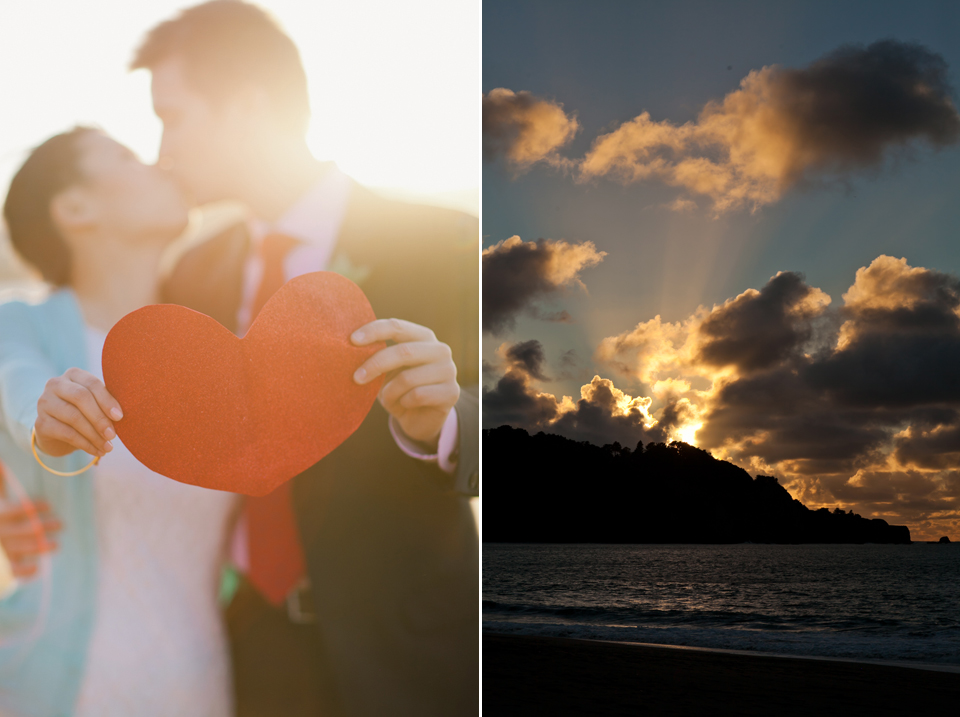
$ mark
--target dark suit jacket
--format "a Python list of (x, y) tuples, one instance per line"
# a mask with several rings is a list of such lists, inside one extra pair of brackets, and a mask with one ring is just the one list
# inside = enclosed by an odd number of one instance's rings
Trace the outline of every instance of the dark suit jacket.
[[(316, 605), (318, 639), (332, 695), (323, 715), (476, 715), (479, 696), (478, 538), (467, 496), (477, 494), (479, 454), (479, 237), (477, 220), (459, 212), (390, 201), (354, 184), (332, 263), (351, 268), (379, 318), (397, 317), (430, 327), (453, 351), (462, 391), (457, 407), (460, 430), (458, 470), (454, 477), (400, 452), (389, 432), (386, 413), (377, 402), (359, 430), (326, 458), (293, 480), (294, 503)], [(182, 257), (164, 286), (164, 300), (203, 311), (233, 330), (241, 295), (242, 270), (249, 244), (245, 227), (237, 226), (193, 248)]]

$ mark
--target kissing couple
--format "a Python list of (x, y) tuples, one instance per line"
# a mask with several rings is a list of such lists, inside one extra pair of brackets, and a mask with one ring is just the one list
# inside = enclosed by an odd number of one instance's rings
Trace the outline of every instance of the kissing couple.
[[(0, 303), (0, 459), (5, 495), (0, 508), (0, 555), (14, 579), (0, 598), (0, 715), (255, 716), (476, 715), (479, 695), (478, 535), (468, 498), (478, 492), (479, 275), (477, 221), (458, 212), (385, 200), (309, 153), (305, 138), (310, 113), (306, 78), (296, 46), (264, 11), (241, 0), (214, 0), (185, 10), (147, 33), (130, 67), (151, 72), (153, 108), (164, 125), (158, 165), (148, 166), (100, 130), (80, 127), (52, 137), (31, 152), (11, 182), (3, 210), (13, 248), (47, 285), (43, 300)], [(322, 270), (343, 272), (361, 287), (379, 319), (355, 329), (353, 344), (388, 343), (356, 368), (354, 382), (384, 381), (378, 401), (357, 431), (329, 455), (264, 498), (251, 498), (180, 483), (151, 472), (116, 437), (125, 407), (105, 388), (100, 367), (105, 336), (123, 316), (146, 305), (172, 302), (200, 311), (242, 337), (273, 293), (295, 276)], [(174, 242), (187, 228), (189, 207), (228, 199), (243, 202), (245, 218), (189, 242)]]

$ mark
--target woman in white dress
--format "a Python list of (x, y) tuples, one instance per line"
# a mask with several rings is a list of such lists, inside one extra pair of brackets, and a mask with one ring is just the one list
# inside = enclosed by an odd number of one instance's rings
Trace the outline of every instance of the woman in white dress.
[[(229, 717), (232, 713), (229, 650), (217, 597), (228, 532), (237, 502), (235, 495), (182, 484), (153, 473), (134, 458), (115, 435), (123, 410), (103, 387), (100, 362), (105, 334), (124, 314), (157, 301), (158, 266), (162, 251), (186, 226), (187, 208), (175, 185), (156, 168), (144, 165), (128, 150), (97, 130), (81, 128), (52, 138), (35, 150), (12, 181), (4, 212), (15, 249), (52, 287), (45, 301), (0, 303), (0, 455), (7, 499), (0, 513), (0, 543), (19, 582), (0, 599), (0, 715), (35, 715)], [(100, 463), (75, 475), (56, 475), (79, 472), (95, 456)]]

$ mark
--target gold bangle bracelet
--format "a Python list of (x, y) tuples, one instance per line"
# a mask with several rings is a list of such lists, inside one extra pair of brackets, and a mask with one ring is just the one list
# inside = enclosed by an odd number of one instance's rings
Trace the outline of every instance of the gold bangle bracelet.
[(78, 475), (83, 473), (99, 462), (100, 458), (96, 457), (84, 467), (78, 470), (70, 472), (64, 472), (53, 469), (44, 464), (39, 455), (36, 445), (36, 433), (34, 427), (31, 432), (31, 446), (33, 455), (38, 463), (48, 472), (58, 476), (68, 477)]

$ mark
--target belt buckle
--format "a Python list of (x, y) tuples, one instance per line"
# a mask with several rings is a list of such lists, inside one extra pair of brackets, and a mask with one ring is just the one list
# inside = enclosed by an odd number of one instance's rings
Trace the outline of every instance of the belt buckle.
[(286, 598), (287, 615), (291, 622), (297, 624), (312, 624), (316, 622), (316, 615), (314, 611), (309, 579), (304, 576), (288, 594)]

